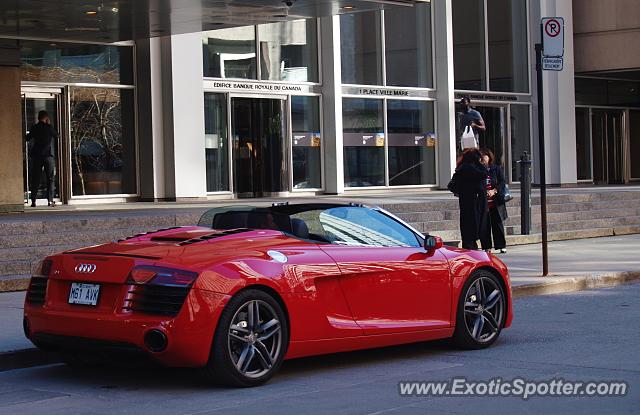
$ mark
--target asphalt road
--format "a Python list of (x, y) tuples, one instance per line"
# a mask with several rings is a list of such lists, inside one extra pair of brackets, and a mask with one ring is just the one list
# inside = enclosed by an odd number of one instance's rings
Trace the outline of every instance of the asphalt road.
[[(515, 411), (519, 414), (559, 413), (600, 414), (640, 413), (640, 284), (570, 294), (521, 298), (515, 304), (516, 316), (513, 327), (503, 332), (500, 340), (491, 349), (470, 352), (452, 351), (443, 341), (295, 360), (285, 363), (282, 372), (266, 386), (252, 389), (225, 389), (203, 385), (193, 371), (160, 369), (92, 369), (74, 370), (62, 364), (0, 373), (0, 414), (137, 414), (375, 414), (501, 414)], [(532, 397), (526, 400), (516, 397), (401, 397), (398, 392), (398, 381), (448, 380), (461, 375), (474, 382), (500, 377), (506, 380), (521, 378), (536, 381), (558, 378), (579, 381), (626, 381), (630, 390), (625, 397)]]

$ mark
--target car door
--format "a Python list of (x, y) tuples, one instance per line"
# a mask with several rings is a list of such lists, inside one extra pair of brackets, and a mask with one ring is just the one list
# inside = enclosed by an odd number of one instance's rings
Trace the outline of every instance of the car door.
[(438, 250), (426, 251), (415, 233), (398, 221), (382, 212), (364, 207), (350, 206), (329, 209), (320, 214), (320, 220), (327, 239), (332, 243), (320, 245), (323, 250), (336, 261), (341, 272), (340, 283), (355, 320), (363, 329), (366, 334), (382, 334), (450, 327), (451, 282), (447, 260)]

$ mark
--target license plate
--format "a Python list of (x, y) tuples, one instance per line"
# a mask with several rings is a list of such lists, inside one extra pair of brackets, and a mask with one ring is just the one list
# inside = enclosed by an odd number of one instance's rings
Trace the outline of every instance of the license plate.
[(71, 286), (68, 301), (69, 304), (77, 304), (95, 306), (97, 305), (100, 289), (100, 285), (98, 284), (72, 283)]

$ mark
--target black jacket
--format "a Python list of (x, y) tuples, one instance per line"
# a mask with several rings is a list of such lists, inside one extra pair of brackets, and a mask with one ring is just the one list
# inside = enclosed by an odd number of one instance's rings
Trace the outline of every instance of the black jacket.
[(455, 192), (459, 196), (460, 218), (460, 229), (463, 242), (463, 246), (471, 244), (475, 244), (475, 240), (479, 238), (483, 231), (489, 223), (488, 208), (486, 192), (486, 183), (487, 171), (485, 167), (479, 163), (464, 163), (457, 168), (452, 179), (455, 184)]
[(29, 156), (42, 158), (49, 157), (53, 157), (53, 140), (58, 138), (58, 134), (51, 125), (43, 122), (38, 122), (32, 126), (26, 138), (29, 141), (34, 140), (32, 145)]
[(488, 172), (491, 178), (493, 188), (498, 190), (498, 192), (494, 198), (494, 205), (503, 221), (507, 219), (508, 217), (507, 211), (504, 199), (504, 194), (506, 183), (504, 174), (503, 170), (501, 166), (493, 164), (489, 166)]

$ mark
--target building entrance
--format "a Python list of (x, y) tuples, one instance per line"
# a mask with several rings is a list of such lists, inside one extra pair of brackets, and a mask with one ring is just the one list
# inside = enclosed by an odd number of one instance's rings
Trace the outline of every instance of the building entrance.
[[(53, 143), (53, 151), (55, 162), (53, 199), (58, 202), (64, 201), (63, 172), (63, 159), (64, 149), (63, 140), (64, 134), (62, 109), (62, 91), (58, 89), (23, 89), (22, 98), (23, 138), (27, 134), (34, 124), (38, 122), (38, 112), (44, 110), (49, 114), (53, 128), (59, 133), (59, 139)], [(26, 204), (30, 199), (32, 192), (36, 192), (37, 205), (47, 204), (47, 179), (43, 170), (38, 187), (32, 184), (32, 150), (33, 142), (25, 142), (23, 152), (24, 199)]]
[(624, 167), (624, 110), (615, 110), (593, 109), (591, 118), (592, 128), (593, 174), (594, 183), (599, 184), (620, 184), (625, 182)]
[(231, 118), (234, 190), (238, 197), (258, 197), (279, 196), (289, 191), (289, 161), (287, 140), (286, 99), (231, 97)]

